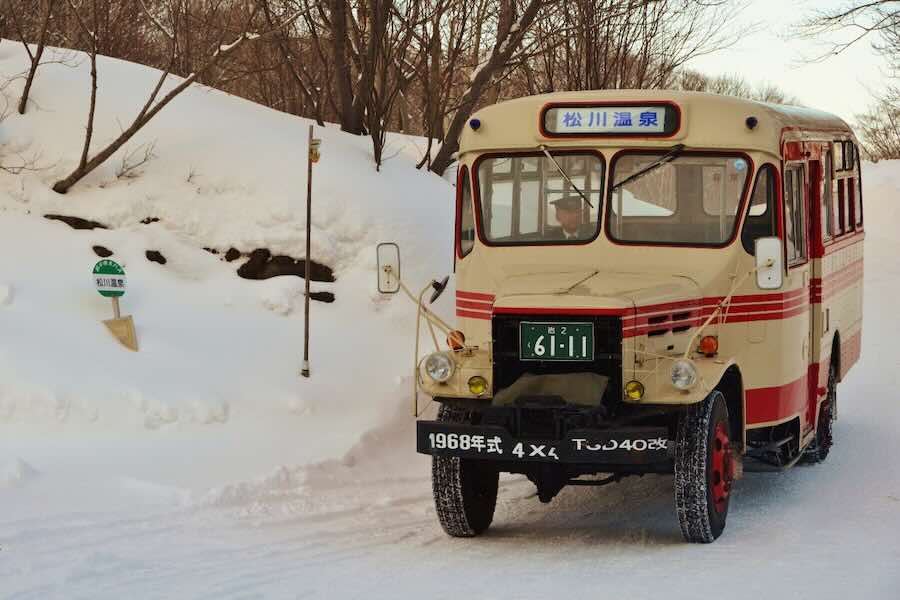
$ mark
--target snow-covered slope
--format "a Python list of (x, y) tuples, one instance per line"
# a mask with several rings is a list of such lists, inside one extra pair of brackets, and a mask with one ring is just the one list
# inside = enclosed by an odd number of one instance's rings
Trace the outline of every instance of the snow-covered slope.
[[(306, 144), (309, 122), (200, 86), (192, 87), (159, 114), (119, 155), (63, 196), (50, 190), (52, 183), (69, 172), (80, 154), (89, 90), (88, 66), (83, 55), (53, 52), (67, 63), (42, 65), (32, 92), (33, 103), (25, 116), (10, 114), (0, 125), (0, 163), (14, 164), (21, 157), (32, 159), (39, 170), (0, 176), (0, 429), (19, 437), (28, 432), (37, 439), (78, 440), (80, 430), (135, 440), (148, 433), (154, 445), (180, 448), (170, 456), (176, 472), (181, 454), (198, 435), (226, 468), (186, 472), (179, 479), (200, 477), (210, 483), (248, 476), (266, 466), (338, 455), (407, 398), (414, 322), (412, 306), (404, 297), (382, 298), (375, 292), (374, 247), (380, 241), (396, 240), (402, 245), (404, 277), (416, 288), (450, 271), (452, 186), (437, 176), (414, 168), (421, 140), (391, 135), (382, 172), (375, 172), (368, 138), (345, 135), (333, 126), (315, 128), (324, 156), (314, 170), (313, 257), (334, 269), (336, 283), (313, 283), (313, 290), (334, 292), (334, 304), (312, 303), (311, 380), (301, 379), (303, 280), (294, 276), (247, 282), (234, 273), (245, 258), (229, 264), (220, 258), (231, 246), (246, 253), (260, 247), (301, 259), (305, 254)], [(94, 149), (104, 144), (136, 113), (159, 74), (142, 66), (101, 57)], [(134, 355), (117, 345), (100, 321), (111, 317), (110, 303), (94, 291), (90, 273), (97, 258), (91, 246), (105, 246), (125, 268), (130, 282), (122, 310), (135, 318), (141, 351)], [(151, 143), (154, 157), (132, 178), (116, 178), (123, 156)], [(26, 68), (21, 46), (0, 42), (0, 77), (10, 77)], [(48, 213), (79, 216), (109, 225), (110, 230), (74, 231), (63, 223), (39, 218)], [(158, 249), (168, 261), (164, 266), (147, 260), (145, 251)], [(13, 98), (22, 85), (15, 82), (4, 91)], [(217, 257), (202, 248), (219, 249)]]
[[(841, 409), (828, 462), (779, 475), (749, 474), (736, 487), (726, 533), (712, 546), (683, 545), (673, 512), (670, 477), (631, 478), (609, 488), (565, 490), (549, 508), (538, 503), (532, 484), (520, 477), (504, 477), (494, 528), (476, 540), (447, 539), (439, 528), (432, 506), (428, 459), (415, 454), (407, 375), (413, 331), (410, 307), (402, 298), (380, 299), (374, 291), (373, 244), (389, 238), (402, 242), (406, 277), (417, 286), (450, 269), (450, 186), (411, 167), (416, 140), (394, 137), (395, 156), (377, 176), (370, 163), (367, 141), (324, 129), (323, 161), (316, 169), (315, 253), (336, 269), (337, 283), (315, 285), (336, 293), (336, 303), (313, 305), (312, 380), (299, 379), (301, 280), (292, 277), (251, 283), (201, 247), (261, 247), (301, 257), (306, 122), (198, 87), (166, 109), (142, 140), (157, 140), (156, 157), (137, 179), (117, 180), (112, 169), (90, 178), (63, 198), (47, 190), (77, 155), (87, 83), (85, 70), (49, 65), (40, 72), (32, 113), (0, 123), (0, 153), (38, 152), (48, 169), (19, 176), (0, 174), (0, 599), (367, 598), (695, 598), (709, 594), (735, 598), (900, 598), (900, 465), (900, 404), (896, 399), (900, 366), (895, 298), (900, 292), (900, 161), (863, 166), (867, 232), (866, 304), (863, 360), (840, 387)], [(98, 320), (109, 318), (109, 305), (92, 290), (93, 244), (106, 245), (127, 268), (130, 287), (122, 306), (136, 318), (142, 351), (133, 355), (115, 344)], [(138, 105), (154, 74), (144, 67), (103, 60), (101, 82), (101, 141)], [(39, 217), (49, 211), (106, 221), (117, 228), (84, 232)], [(23, 68), (20, 50), (1, 42), (0, 73)], [(144, 259), (146, 249), (160, 249), (169, 260), (165, 267)], [(137, 224), (146, 216), (162, 219), (151, 225)]]

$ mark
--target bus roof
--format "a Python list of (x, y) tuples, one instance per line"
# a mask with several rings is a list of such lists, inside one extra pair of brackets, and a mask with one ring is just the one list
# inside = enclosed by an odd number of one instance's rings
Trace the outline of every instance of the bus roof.
[[(783, 136), (789, 135), (793, 139), (821, 139), (854, 137), (852, 131), (845, 121), (832, 114), (809, 108), (767, 103), (709, 93), (660, 90), (605, 90), (555, 93), (519, 98), (484, 107), (471, 116), (481, 122), (479, 128), (466, 127), (460, 139), (460, 153), (531, 149), (543, 144), (549, 147), (632, 146), (670, 146), (674, 143), (683, 143), (692, 148), (721, 148), (758, 150), (780, 155)], [(557, 136), (544, 130), (542, 125), (545, 109), (558, 104), (564, 108), (579, 105), (588, 110), (593, 105), (602, 108), (614, 108), (618, 104), (638, 107), (643, 103), (655, 104), (670, 103), (676, 106), (680, 114), (680, 125), (673, 134), (656, 136), (603, 134), (581, 134), (577, 136)], [(747, 124), (748, 117), (757, 118), (757, 125), (751, 130)]]

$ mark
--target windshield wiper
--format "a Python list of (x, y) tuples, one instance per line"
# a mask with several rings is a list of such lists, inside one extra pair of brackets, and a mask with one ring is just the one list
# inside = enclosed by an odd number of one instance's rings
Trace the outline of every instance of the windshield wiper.
[(570, 177), (561, 167), (554, 157), (550, 153), (545, 145), (538, 146), (546, 156), (547, 156), (567, 182), (572, 186), (586, 204), (591, 208), (593, 208), (592, 204), (586, 196), (576, 185)]
[(656, 160), (639, 171), (631, 175), (620, 182), (612, 186), (611, 191), (613, 191), (624, 185), (642, 177), (651, 171), (675, 159), (685, 150), (685, 144), (677, 144), (667, 152)]

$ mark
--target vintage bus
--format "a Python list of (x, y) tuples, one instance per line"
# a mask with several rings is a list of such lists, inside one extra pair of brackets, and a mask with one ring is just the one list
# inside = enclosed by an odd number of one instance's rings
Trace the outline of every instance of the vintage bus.
[[(455, 252), (457, 326), (443, 347), (421, 358), (415, 371), (419, 386), (440, 405), (437, 419), (417, 422), (417, 451), (433, 455), (433, 487), (439, 522), (451, 536), (475, 536), (492, 524), (500, 472), (525, 474), (536, 486), (541, 502), (549, 502), (565, 485), (603, 485), (633, 474), (673, 473), (676, 513), (686, 541), (712, 543), (724, 529), (732, 487), (745, 471), (776, 471), (825, 460), (831, 448), (838, 384), (860, 357), (864, 222), (859, 151), (853, 132), (843, 120), (824, 112), (701, 93), (658, 91), (590, 91), (527, 97), (484, 108), (473, 116), (460, 140)], [(428, 323), (441, 321), (423, 308)]]

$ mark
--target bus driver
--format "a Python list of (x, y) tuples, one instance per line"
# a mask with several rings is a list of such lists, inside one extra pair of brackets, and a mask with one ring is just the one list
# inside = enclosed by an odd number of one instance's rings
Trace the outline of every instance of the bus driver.
[(584, 241), (592, 238), (596, 231), (595, 225), (581, 222), (584, 213), (581, 198), (576, 196), (567, 196), (550, 202), (555, 207), (555, 216), (560, 228), (553, 228), (544, 233), (547, 239), (562, 240)]

